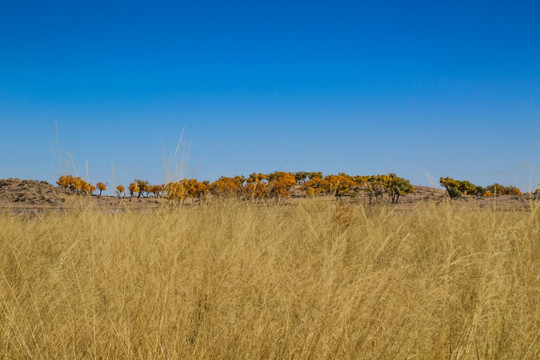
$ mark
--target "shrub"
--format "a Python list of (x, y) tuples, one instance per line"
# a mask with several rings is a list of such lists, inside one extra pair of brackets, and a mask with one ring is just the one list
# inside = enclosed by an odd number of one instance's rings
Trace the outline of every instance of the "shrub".
[(462, 193), (461, 192), (458, 188), (453, 186), (449, 186), (447, 189), (447, 192), (450, 198), (451, 199), (455, 199), (461, 197)]
[(444, 177), (446, 178), (440, 177), (440, 184), (445, 188), (448, 195), (451, 199), (459, 198), (463, 194), (475, 194), (477, 189), (475, 185), (467, 181), (456, 180), (449, 177)]
[(485, 194), (488, 192), (487, 189), (481, 186), (476, 186), (476, 191), (475, 195), (478, 196), (486, 196)]
[(475, 195), (477, 190), (477, 186), (468, 181), (464, 180), (460, 181), (458, 181), (458, 189), (464, 194), (471, 195)]
[(497, 195), (522, 195), (521, 191), (517, 188), (513, 186), (506, 186), (497, 183), (487, 186), (487, 190)]

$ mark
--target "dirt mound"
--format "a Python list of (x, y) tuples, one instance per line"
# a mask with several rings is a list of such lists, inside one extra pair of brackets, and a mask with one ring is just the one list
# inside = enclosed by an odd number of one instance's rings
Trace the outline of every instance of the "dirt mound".
[(12, 178), (7, 179), (0, 179), (0, 205), (19, 205), (24, 206), (28, 205), (49, 206), (55, 207), (60, 205), (65, 202), (67, 198), (70, 194), (65, 190), (54, 186), (45, 181), (27, 180), (23, 180)]

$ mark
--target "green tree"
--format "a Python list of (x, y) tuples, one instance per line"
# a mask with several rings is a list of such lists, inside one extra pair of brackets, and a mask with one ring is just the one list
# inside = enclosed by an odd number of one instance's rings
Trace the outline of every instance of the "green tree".
[(521, 195), (521, 191), (517, 188), (513, 186), (506, 186), (495, 183), (495, 184), (487, 186), (488, 191), (492, 192), (493, 194), (500, 195)]
[(138, 198), (142, 197), (140, 196), (148, 192), (149, 186), (149, 182), (147, 181), (143, 181), (139, 179), (136, 179), (135, 182), (136, 183), (138, 188), (139, 188), (138, 194)]
[(460, 182), (449, 177), (445, 177), (445, 178), (441, 177), (440, 180), (440, 184), (444, 187), (445, 187), (447, 195), (451, 198), (449, 199), (455, 199), (461, 197), (462, 193), (459, 189), (460, 187)]
[(386, 178), (386, 182), (385, 183), (387, 191), (391, 197), (392, 204), (398, 204), (400, 196), (405, 195), (414, 191), (414, 189), (409, 180), (404, 179), (399, 177), (394, 173), (390, 173)]
[(457, 188), (453, 186), (449, 186), (447, 189), (447, 194), (449, 195), (450, 199), (455, 199), (461, 197), (462, 194), (461, 191)]
[(486, 194), (488, 190), (485, 188), (481, 186), (476, 186), (475, 193), (476, 196), (480, 196), (480, 197), (485, 195)]
[(475, 195), (476, 193), (476, 185), (475, 185), (470, 182), (465, 180), (458, 181), (459, 184), (458, 189), (464, 194), (471, 195)]
[(374, 196), (376, 202), (379, 198), (383, 199), (383, 196), (386, 189), (387, 175), (374, 175), (368, 177), (364, 183), (363, 190), (367, 192), (369, 197), (369, 203), (371, 204)]

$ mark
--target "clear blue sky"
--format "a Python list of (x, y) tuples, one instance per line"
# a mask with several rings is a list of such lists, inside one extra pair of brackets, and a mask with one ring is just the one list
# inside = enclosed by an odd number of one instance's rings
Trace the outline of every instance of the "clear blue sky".
[(437, 181), (439, 176), (449, 176), (485, 185), (496, 181), (528, 188), (529, 181), (540, 182), (540, 1), (281, 1), (125, 1), (0, 1), (0, 178), (13, 177), (54, 180), (61, 168), (49, 149), (55, 146), (55, 121), (59, 129), (61, 149), (70, 153), (82, 175), (87, 161), (91, 181), (127, 184), (137, 176), (159, 184), (164, 179), (162, 146), (167, 154), (173, 151), (182, 131), (190, 145), (187, 175), (213, 180), (219, 176), (278, 170), (362, 174), (395, 172), (417, 184), (429, 184), (423, 168)]

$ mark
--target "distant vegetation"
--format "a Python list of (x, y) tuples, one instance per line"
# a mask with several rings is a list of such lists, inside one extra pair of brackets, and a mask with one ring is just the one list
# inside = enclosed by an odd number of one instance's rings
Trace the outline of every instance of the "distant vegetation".
[[(362, 192), (368, 194), (370, 202), (381, 200), (386, 194), (392, 203), (397, 204), (401, 196), (406, 195), (414, 191), (410, 181), (402, 178), (393, 173), (387, 175), (353, 176), (343, 173), (325, 176), (320, 172), (297, 172), (293, 173), (277, 171), (269, 174), (253, 173), (248, 176), (222, 177), (213, 182), (189, 179), (158, 185), (152, 185), (147, 181), (137, 179), (128, 186), (129, 198), (137, 198), (153, 196), (182, 201), (189, 198), (201, 201), (206, 199), (209, 195), (218, 199), (234, 198), (241, 200), (262, 200), (273, 199), (278, 200), (290, 197), (294, 188), (301, 190), (306, 197), (329, 196), (342, 197), (347, 196), (356, 197)], [(99, 182), (94, 186), (78, 177), (63, 175), (57, 180), (57, 185), (81, 194), (90, 195), (98, 188), (100, 196), (107, 188), (105, 183)], [(125, 188), (120, 185), (116, 187), (116, 192), (119, 197), (125, 196)]]
[(61, 176), (57, 182), (57, 186), (58, 185), (62, 187), (73, 191), (77, 193), (88, 195), (92, 194), (97, 188), (88, 182), (83, 180), (79, 177), (75, 177), (70, 175), (65, 175)]
[(446, 189), (448, 196), (452, 199), (454, 199), (464, 195), (484, 197), (496, 195), (522, 195), (521, 191), (517, 188), (513, 186), (504, 186), (497, 183), (484, 187), (475, 185), (468, 181), (464, 180), (456, 180), (449, 177), (440, 177), (440, 184)]
[[(221, 177), (214, 182), (186, 179), (165, 184), (153, 185), (146, 181), (137, 179), (130, 183), (127, 189), (127, 195), (131, 198), (152, 197), (181, 201), (188, 199), (204, 200), (211, 196), (218, 199), (261, 200), (275, 199), (277, 201), (291, 196), (294, 190), (298, 190), (306, 197), (311, 198), (320, 196), (351, 197), (357, 197), (362, 193), (367, 194), (370, 203), (382, 200), (386, 195), (391, 203), (397, 204), (402, 196), (412, 193), (414, 189), (409, 180), (400, 177), (393, 173), (386, 175), (349, 175), (344, 173), (323, 176), (322, 172), (285, 172), (277, 171), (269, 174), (253, 173), (248, 176)], [(440, 177), (440, 185), (445, 188), (447, 196), (452, 200), (462, 196), (487, 197), (497, 195), (520, 195), (521, 191), (513, 186), (504, 186), (497, 183), (484, 187), (476, 185), (466, 180), (456, 180), (449, 177)], [(89, 195), (98, 189), (100, 195), (108, 188), (105, 183), (99, 182), (94, 186), (78, 177), (63, 174), (57, 182), (59, 186), (84, 195)], [(121, 198), (126, 196), (126, 189), (120, 184), (116, 189), (116, 194)]]

